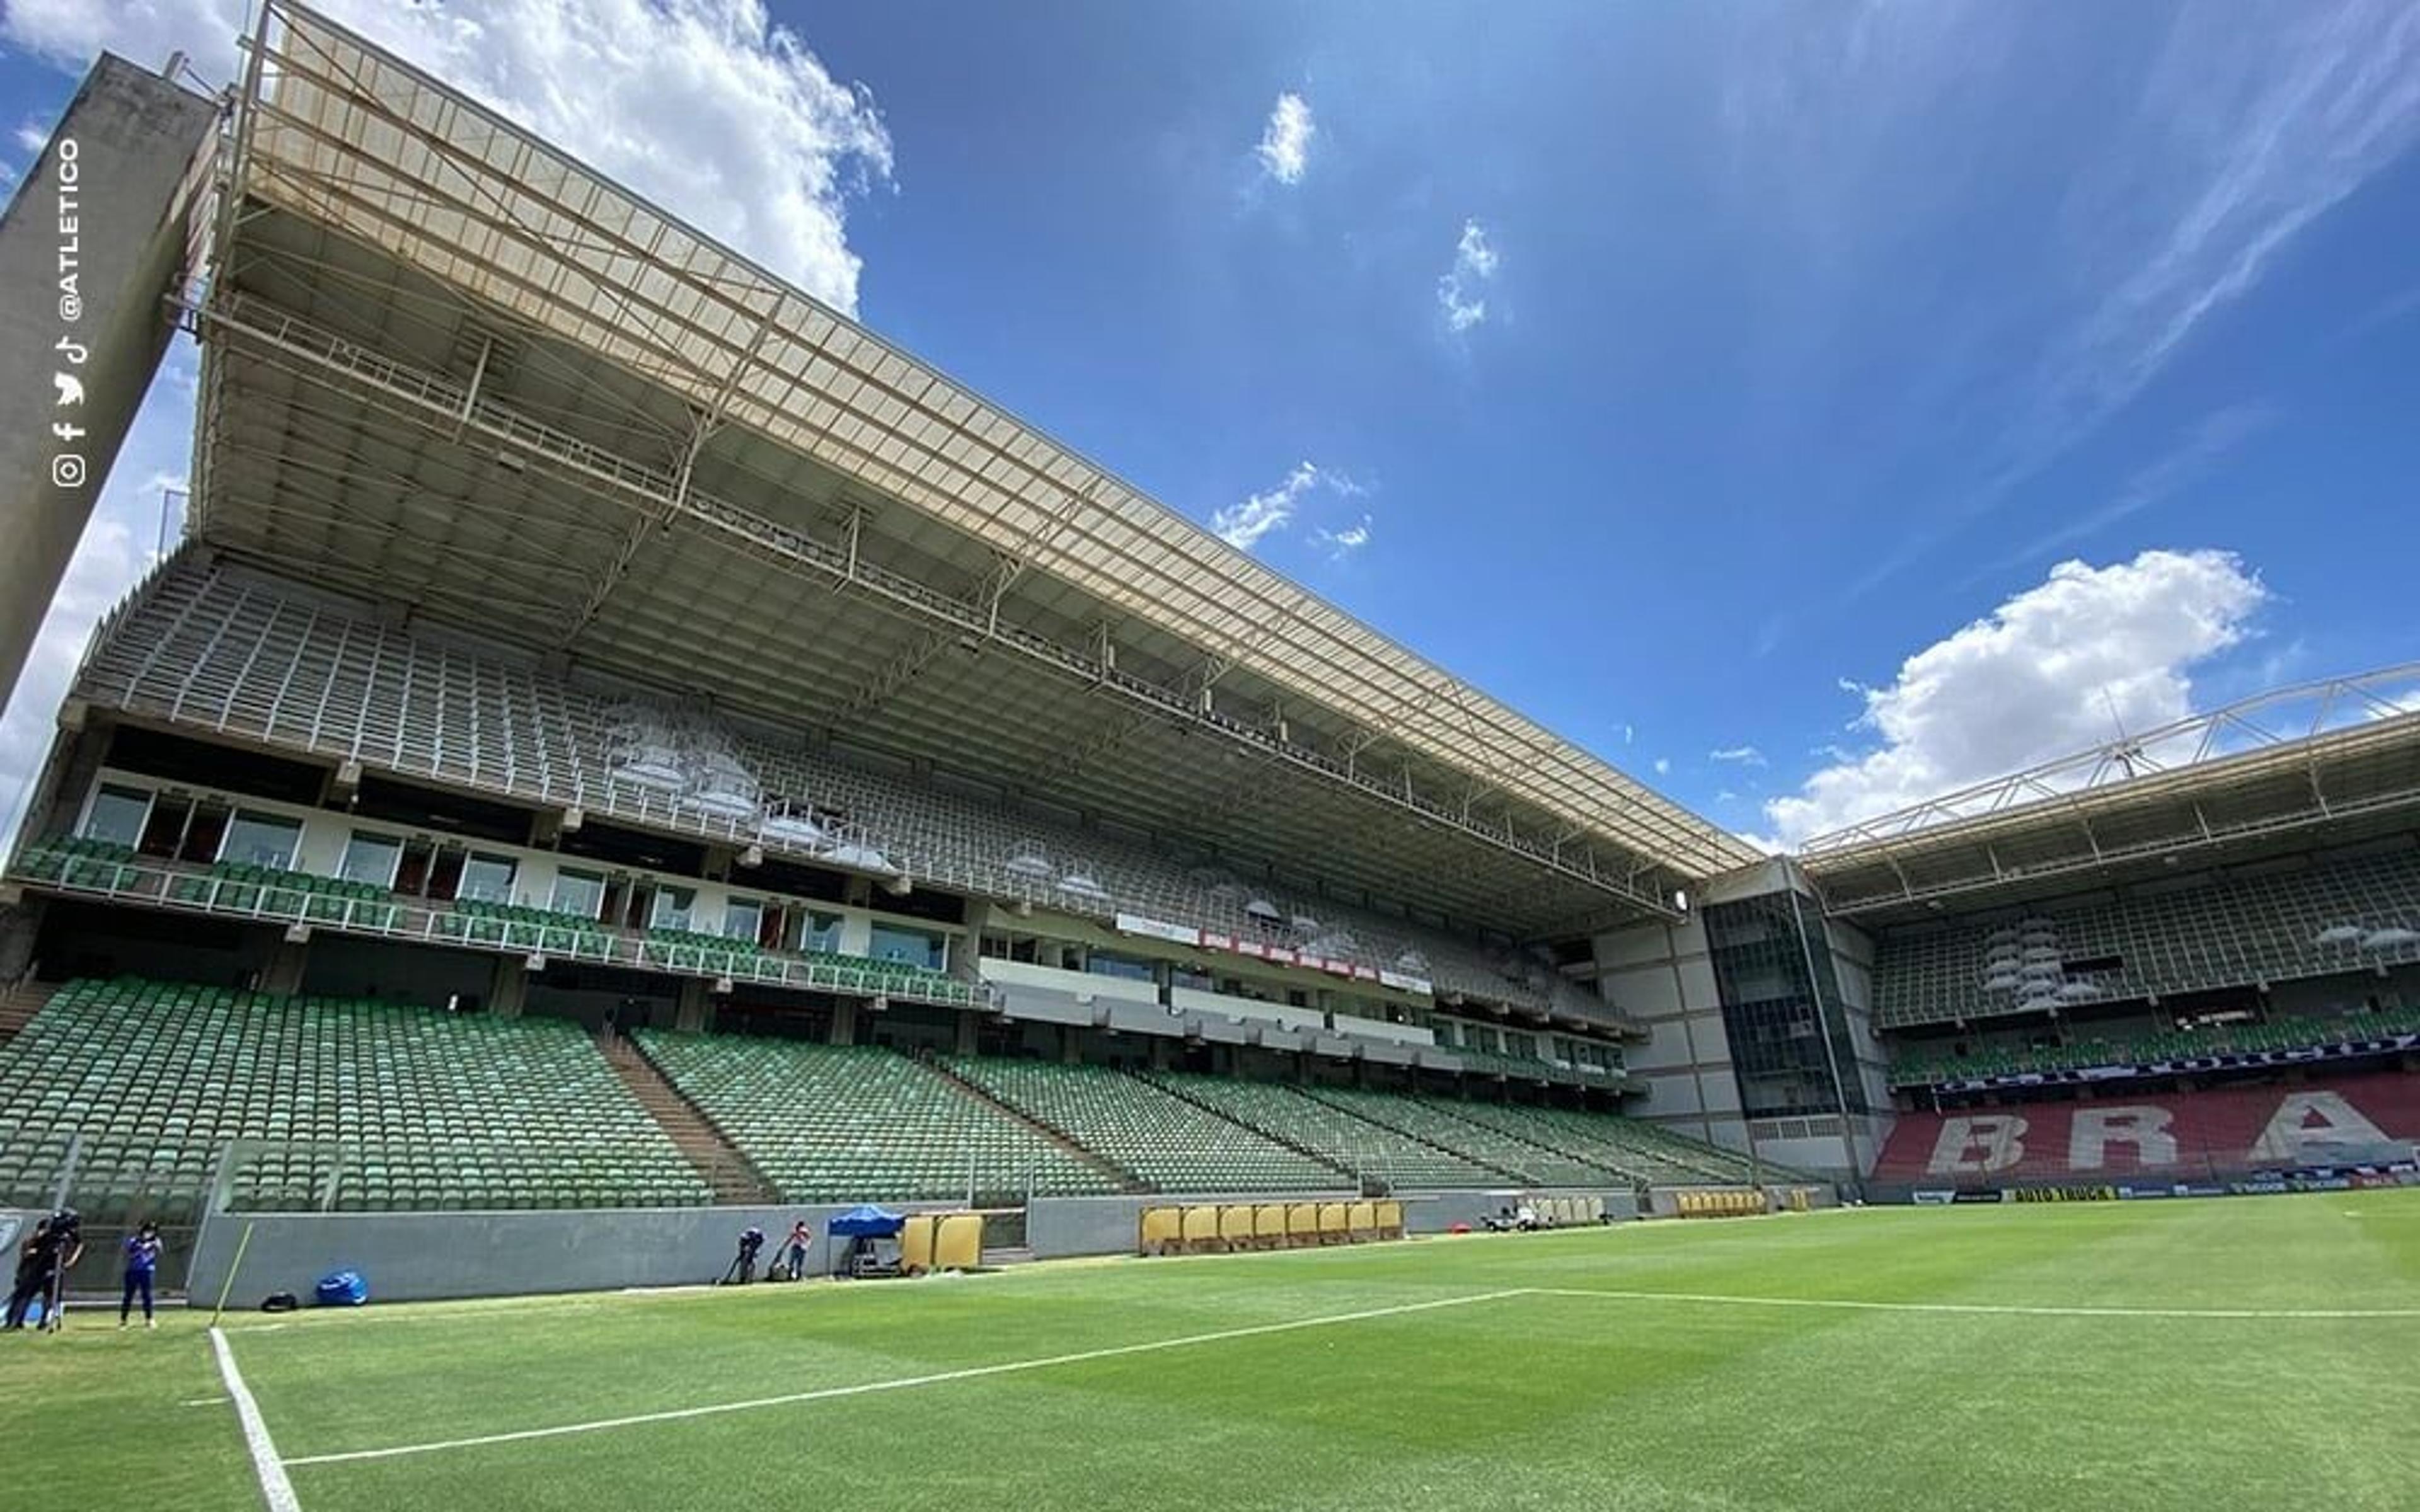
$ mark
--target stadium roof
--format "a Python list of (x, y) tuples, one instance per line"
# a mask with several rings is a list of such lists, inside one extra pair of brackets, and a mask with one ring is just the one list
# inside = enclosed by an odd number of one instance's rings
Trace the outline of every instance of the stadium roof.
[(312, 11), (279, 0), (265, 7), (232, 129), (211, 285), (191, 316), (206, 350), (193, 528), (215, 547), (707, 700), (980, 779), (1016, 801), (1041, 800), (1249, 860), (1295, 861), (1295, 874), (1526, 935), (1670, 908), (1673, 892), (1756, 858), (1744, 843), (1416, 656), (837, 314)]
[(2169, 872), (2187, 861), (2213, 864), (2315, 844), (2344, 843), (2420, 827), (2420, 662), (2278, 689), (1808, 841), (1800, 860), (1831, 912), (1882, 921), (2048, 896)]

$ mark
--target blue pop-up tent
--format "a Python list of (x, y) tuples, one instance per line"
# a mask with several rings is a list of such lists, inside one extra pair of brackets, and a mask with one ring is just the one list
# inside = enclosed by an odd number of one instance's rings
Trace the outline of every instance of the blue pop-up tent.
[(889, 1238), (897, 1236), (905, 1227), (906, 1217), (871, 1204), (859, 1206), (836, 1215), (829, 1221), (828, 1233), (836, 1238)]

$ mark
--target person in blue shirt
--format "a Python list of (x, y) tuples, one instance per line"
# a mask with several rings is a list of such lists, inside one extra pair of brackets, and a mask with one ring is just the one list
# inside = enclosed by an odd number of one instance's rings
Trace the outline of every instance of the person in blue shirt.
[(147, 1329), (155, 1329), (153, 1285), (158, 1261), (163, 1246), (156, 1222), (146, 1221), (125, 1242), (125, 1263), (119, 1328), (128, 1328), (132, 1304), (139, 1289)]

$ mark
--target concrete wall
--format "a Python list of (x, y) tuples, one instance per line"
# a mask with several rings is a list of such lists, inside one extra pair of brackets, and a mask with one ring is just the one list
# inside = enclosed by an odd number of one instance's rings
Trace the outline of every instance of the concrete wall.
[[(186, 239), (179, 191), (197, 152), (216, 128), (214, 104), (118, 58), (104, 56), (92, 69), (0, 220), (0, 348), (8, 355), (0, 378), (0, 705), (12, 694), (26, 655), (171, 335), (163, 303), (181, 268)], [(54, 374), (81, 389), (78, 402), (55, 384)], [(83, 432), (63, 438), (54, 425)]]
[[(306, 1298), (320, 1276), (338, 1270), (356, 1270), (368, 1281), (374, 1300), (400, 1301), (700, 1284), (717, 1279), (731, 1262), (740, 1231), (752, 1224), (768, 1233), (767, 1259), (795, 1220), (806, 1217), (817, 1236), (808, 1263), (814, 1273), (829, 1273), (838, 1257), (823, 1227), (842, 1205), (445, 1213), (215, 1214), (198, 1236), (192, 1266), (191, 1296), (214, 1302), (248, 1227), (253, 1231), (229, 1304), (250, 1308), (276, 1290)], [(901, 1204), (892, 1211), (957, 1211), (953, 1204)]]
[[(793, 1222), (804, 1216), (817, 1234), (808, 1269), (818, 1275), (830, 1273), (842, 1252), (823, 1232), (839, 1205), (444, 1213), (216, 1214), (201, 1228), (191, 1263), (190, 1295), (199, 1304), (214, 1303), (243, 1248), (229, 1304), (249, 1310), (271, 1293), (287, 1290), (306, 1300), (319, 1277), (338, 1270), (355, 1270), (366, 1279), (374, 1301), (407, 1301), (692, 1285), (714, 1281), (729, 1267), (740, 1231), (752, 1224), (768, 1233), (767, 1262)], [(1125, 1196), (1033, 1199), (1026, 1211), (1026, 1242), (1039, 1259), (1136, 1253), (1142, 1209), (1172, 1203), (1222, 1200), (1212, 1196)], [(1483, 1216), (1518, 1198), (1511, 1190), (1404, 1196), (1408, 1231), (1441, 1234), (1457, 1222), (1478, 1227)], [(1556, 1193), (1604, 1197), (1609, 1218), (1637, 1215), (1630, 1191)], [(953, 1203), (888, 1204), (900, 1212), (958, 1211)], [(1285, 1200), (1348, 1200), (1351, 1193), (1286, 1195)], [(1243, 1194), (1227, 1201), (1279, 1201), (1267, 1194)]]

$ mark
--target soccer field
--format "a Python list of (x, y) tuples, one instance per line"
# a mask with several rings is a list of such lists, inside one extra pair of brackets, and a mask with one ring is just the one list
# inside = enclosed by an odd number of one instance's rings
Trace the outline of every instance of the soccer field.
[[(1069, 1264), (952, 1280), (429, 1305), (228, 1321), (225, 1337), (298, 1504), (310, 1509), (876, 1507), (1607, 1507), (2411, 1508), (2420, 1462), (2420, 1192), (2287, 1198), (1858, 1211), (1216, 1258)], [(11, 1425), (9, 1483), (71, 1488), (78, 1504), (260, 1507), (262, 1482), (200, 1318), (173, 1317), (150, 1335), (82, 1313), (60, 1338), (0, 1340), (0, 1412)]]

